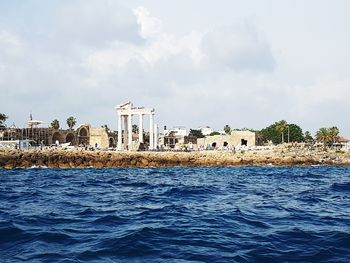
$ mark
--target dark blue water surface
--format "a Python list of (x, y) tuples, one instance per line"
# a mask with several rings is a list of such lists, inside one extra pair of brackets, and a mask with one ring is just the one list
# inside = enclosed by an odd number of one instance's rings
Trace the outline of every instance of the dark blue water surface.
[(184, 262), (350, 262), (350, 168), (340, 167), (221, 167), (183, 168), (82, 169), (56, 169), (0, 170), (0, 262)]

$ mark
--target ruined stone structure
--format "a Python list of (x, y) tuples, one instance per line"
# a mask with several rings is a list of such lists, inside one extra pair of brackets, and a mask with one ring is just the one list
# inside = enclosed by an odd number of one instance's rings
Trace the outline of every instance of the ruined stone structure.
[(139, 115), (139, 134), (138, 143), (144, 143), (143, 132), (143, 115), (149, 115), (149, 149), (151, 150), (157, 148), (158, 134), (157, 125), (154, 124), (154, 120), (155, 110), (150, 108), (138, 107), (134, 107), (131, 102), (126, 102), (128, 103), (121, 104), (116, 107), (116, 109), (118, 116), (118, 137), (117, 150), (130, 150), (133, 148), (132, 131), (132, 119), (134, 115)]
[(208, 146), (215, 148), (229, 147), (248, 146), (246, 147), (255, 146), (256, 142), (255, 133), (250, 131), (234, 131), (229, 135), (219, 135), (207, 136), (204, 138), (197, 139), (197, 141), (198, 147), (202, 147), (206, 148)]
[(109, 141), (108, 134), (104, 128), (90, 128), (90, 142), (89, 140), (90, 145), (94, 146), (96, 145), (101, 148), (108, 148), (109, 146)]
[(57, 129), (40, 127), (20, 128), (8, 128), (1, 131), (0, 140), (5, 140), (9, 141), (18, 140), (27, 140), (31, 141), (31, 145), (35, 146), (44, 145), (48, 146), (53, 145), (68, 143), (73, 146), (89, 146), (87, 145), (95, 146), (96, 142), (99, 148), (115, 147), (117, 137), (115, 132), (108, 131), (104, 128), (93, 128), (88, 124), (84, 124), (79, 126), (76, 130), (64, 129)]

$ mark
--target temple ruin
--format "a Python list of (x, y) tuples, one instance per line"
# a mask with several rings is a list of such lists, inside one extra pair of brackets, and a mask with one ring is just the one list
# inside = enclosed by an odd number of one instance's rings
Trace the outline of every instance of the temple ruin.
[(157, 126), (154, 122), (155, 110), (152, 108), (136, 107), (135, 108), (131, 102), (126, 102), (126, 103), (118, 105), (116, 109), (118, 116), (118, 137), (117, 150), (131, 150), (136, 147), (134, 147), (132, 137), (132, 119), (135, 114), (139, 117), (139, 129), (138, 143), (144, 143), (143, 130), (144, 129), (143, 122), (143, 116), (148, 114), (149, 118), (149, 150), (157, 149), (158, 143), (158, 131)]

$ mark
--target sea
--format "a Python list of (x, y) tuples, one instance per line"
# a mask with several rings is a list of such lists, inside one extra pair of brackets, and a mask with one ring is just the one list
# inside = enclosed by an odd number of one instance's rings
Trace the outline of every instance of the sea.
[(350, 167), (311, 166), (307, 167), (203, 167), (76, 169), (47, 169), (43, 168), (0, 170), (0, 262), (350, 262)]

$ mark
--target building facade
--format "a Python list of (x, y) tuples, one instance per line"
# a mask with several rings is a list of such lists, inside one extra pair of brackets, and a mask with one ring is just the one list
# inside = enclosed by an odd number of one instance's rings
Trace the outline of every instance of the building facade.
[(21, 128), (16, 128), (12, 127), (2, 130), (0, 134), (0, 140), (5, 141), (13, 141), (17, 140), (22, 141), (30, 141), (31, 146), (47, 146), (64, 144), (68, 144), (72, 146), (97, 146), (100, 148), (116, 147), (117, 137), (116, 132), (112, 132), (108, 131), (104, 128), (94, 128), (87, 124), (83, 124), (74, 129), (57, 129), (41, 127)]
[(204, 138), (197, 139), (197, 144), (199, 148), (203, 148), (208, 149), (206, 148), (219, 149), (225, 147), (244, 147), (244, 146), (248, 147), (255, 146), (256, 144), (256, 139), (255, 132), (247, 131), (231, 131), (233, 132), (229, 135), (219, 135), (207, 136)]

